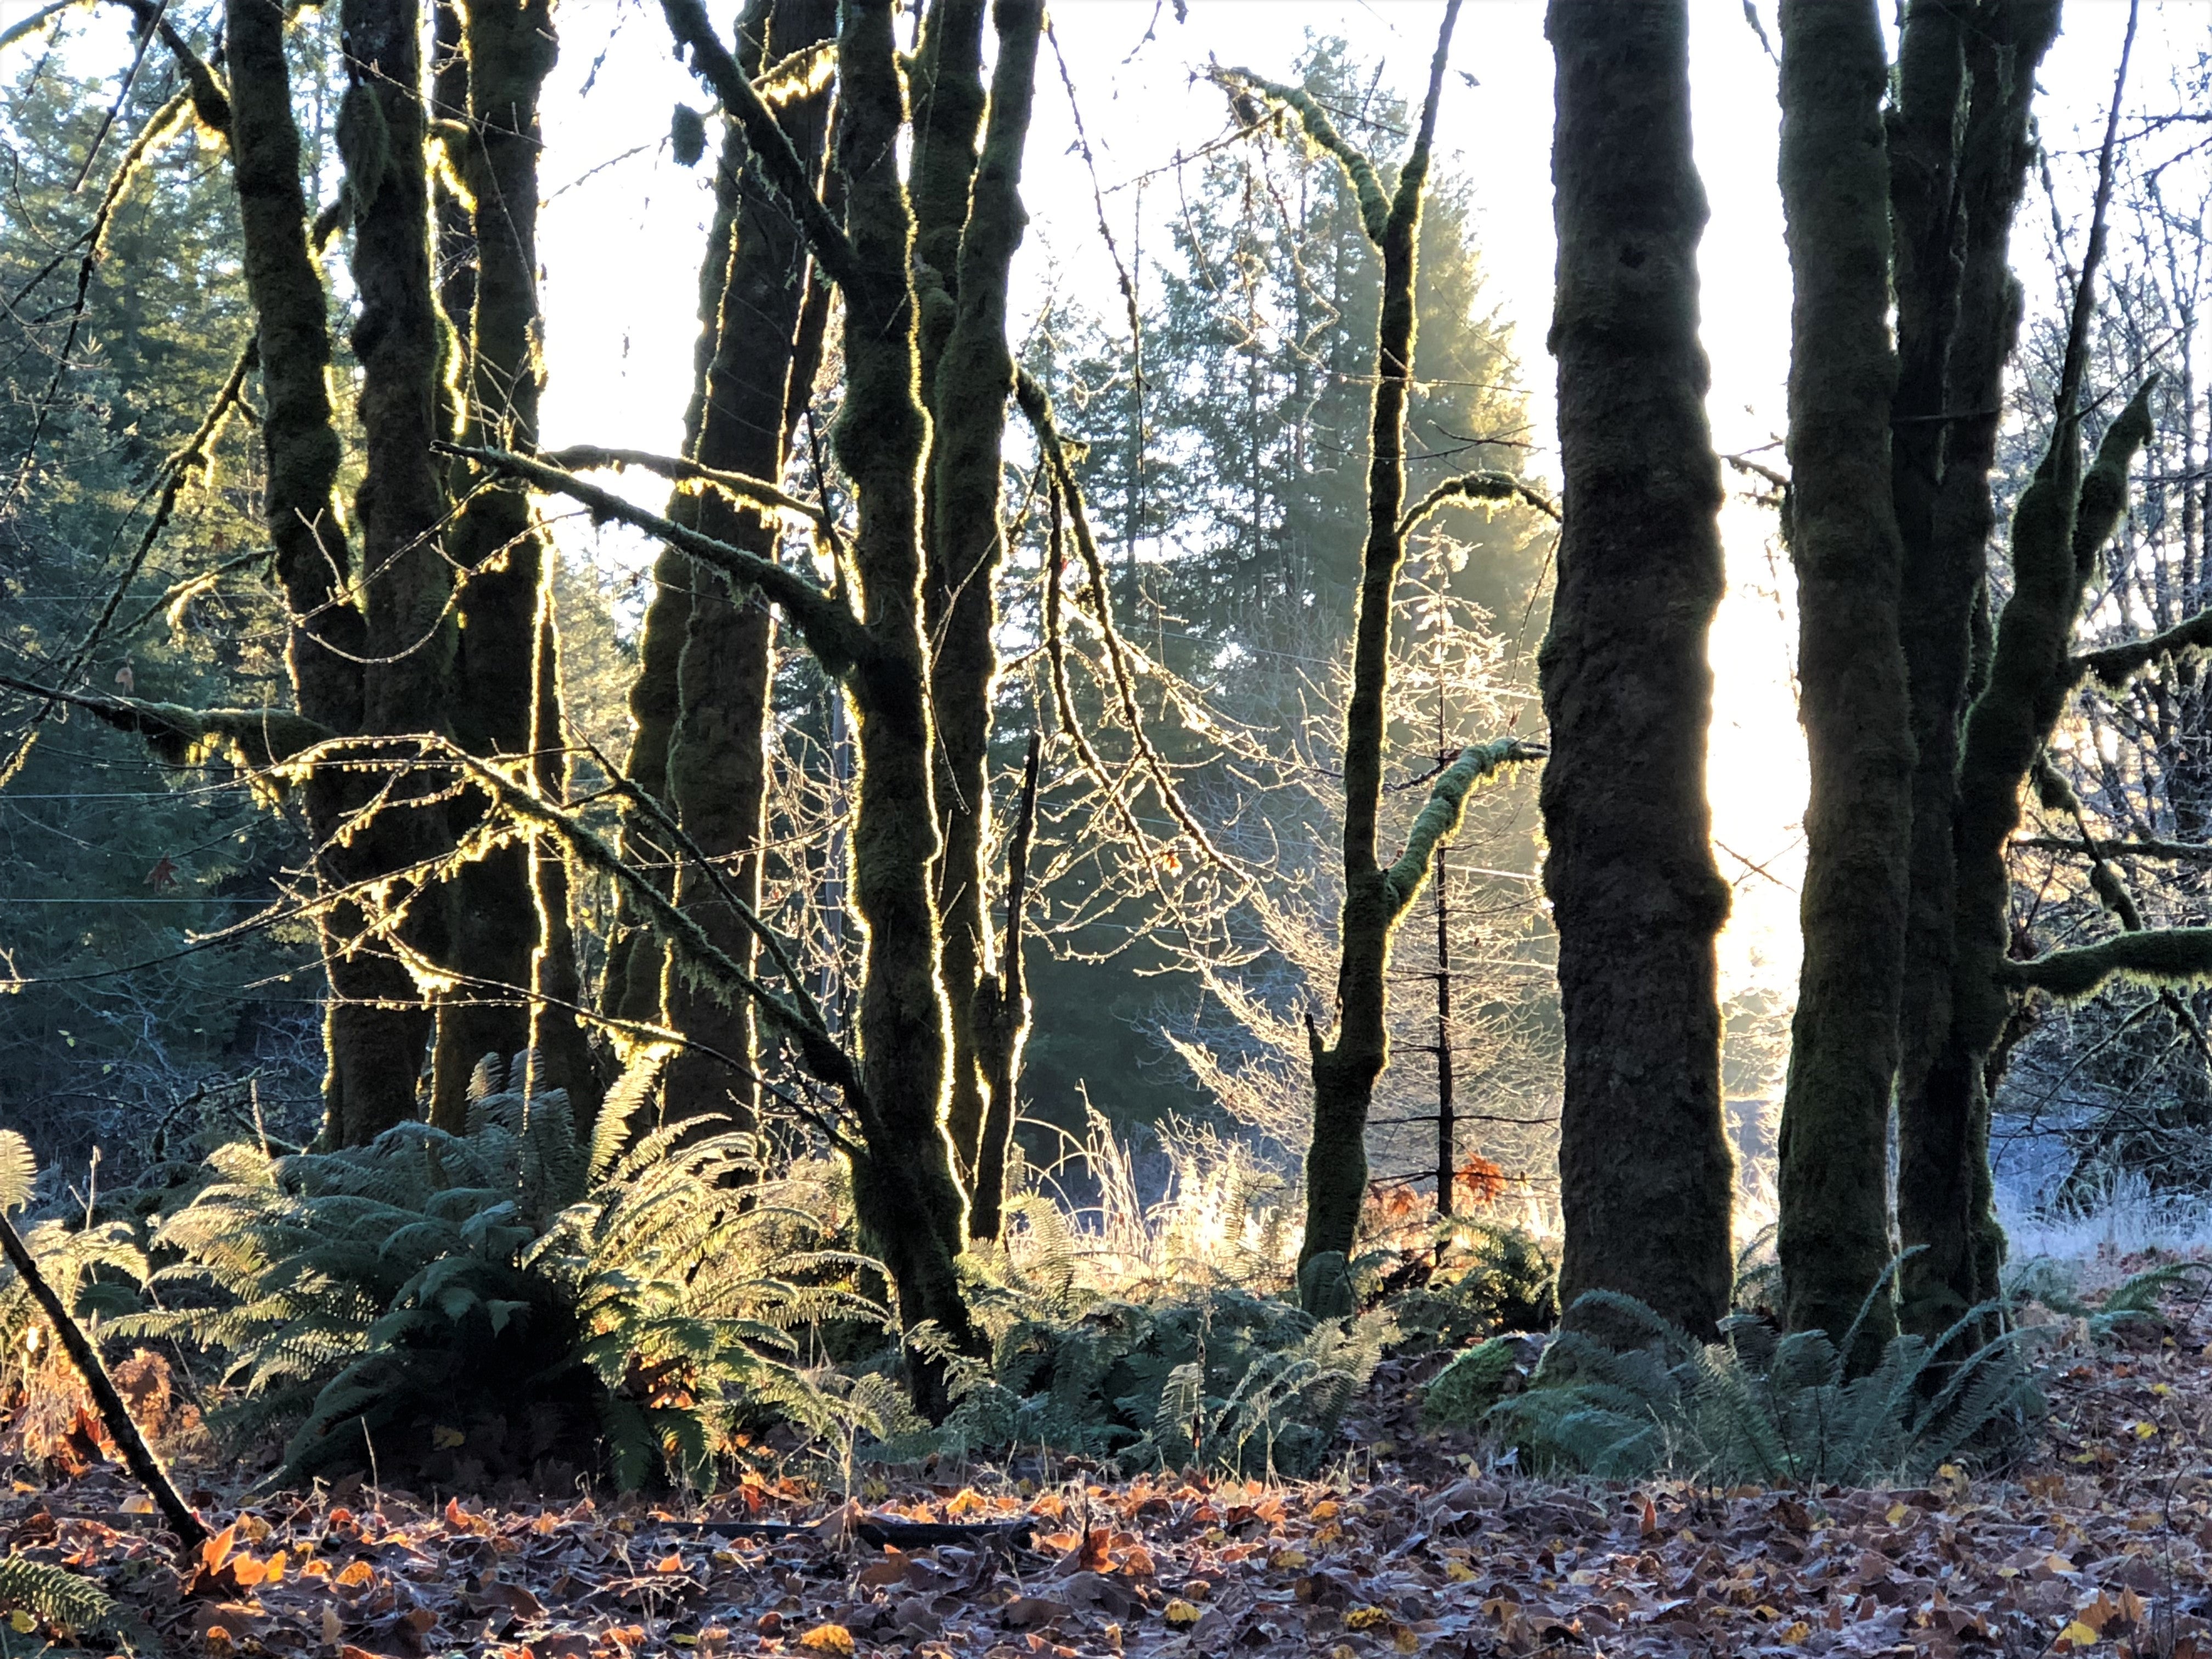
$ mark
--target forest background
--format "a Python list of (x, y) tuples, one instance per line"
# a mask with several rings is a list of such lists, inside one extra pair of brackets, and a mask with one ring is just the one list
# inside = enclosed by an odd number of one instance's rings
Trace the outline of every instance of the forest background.
[[(1316, 464), (1301, 445), (1354, 429), (1364, 392), (1346, 380), (1318, 395), (1300, 381), (1292, 255), (1329, 249), (1344, 298), (1345, 198), (1334, 170), (1280, 143), (1256, 167), (1244, 150), (1207, 151), (1225, 113), (1203, 65), (1259, 53), (1254, 8), (1084, 0), (1060, 9), (1030, 146), (1030, 244), (1016, 267), (1011, 337), (1061, 369), (1109, 518), (1128, 486), (1117, 436), (1132, 422), (1127, 307), (1115, 273), (1130, 273), (1152, 371), (1143, 504), (1113, 527), (1138, 637), (1240, 719), (1326, 746), (1342, 589), (1314, 553), (1356, 514), (1356, 468)], [(562, 8), (562, 50), (544, 103), (544, 441), (678, 450), (696, 327), (696, 252), (711, 213), (711, 170), (673, 155), (665, 111), (697, 94), (647, 9), (618, 0)], [(7, 1107), (50, 1157), (74, 1164), (229, 1090), (304, 1139), (317, 1112), (310, 941), (299, 931), (137, 974), (32, 987), (0, 1004)], [(13, 785), (6, 813), (5, 942), (26, 981), (108, 969), (252, 914), (289, 854), (281, 828), (232, 790), (182, 796), (127, 739), (77, 725)], [(1537, 5), (1492, 4), (1475, 11), (1439, 125), (1443, 191), (1431, 214), (1424, 351), (1447, 349), (1492, 380), (1446, 395), (1419, 441), (1449, 460), (1456, 420), (1475, 413), (1528, 476), (1553, 477), (1552, 385), (1540, 345), (1551, 305), (1549, 51)], [(1793, 702), (1794, 585), (1756, 475), (1741, 471), (1722, 518), (1729, 581), (1711, 639), (1717, 700), (1708, 772), (1715, 842), (1734, 902), (1722, 939), (1722, 991), (1751, 1220), (1765, 1219), (1758, 1158), (1770, 1151), (1795, 975), (1806, 763)], [(1206, 990), (1205, 951), (1157, 944), (1139, 909), (1103, 908), (1078, 883), (1048, 905), (1024, 1087), (1030, 1156), (1049, 1162), (1095, 1107), (1120, 1133), (1180, 1115), (1277, 1129), (1276, 1162), (1296, 1158), (1296, 1075), (1270, 1076), (1270, 1035)], [(1696, 150), (1714, 214), (1700, 249), (1717, 449), (1755, 460), (1779, 439), (1790, 316), (1765, 42), (1730, 6), (1692, 8)], [(1470, 1128), (1549, 1215), (1545, 1124), (1557, 1100), (1529, 782), (1510, 782), (1453, 853), (1473, 930), (1461, 963), (1491, 1018), (1460, 1017), (1462, 1109), (1527, 1123)], [(636, 532), (556, 513), (571, 701), (611, 756), (627, 747), (623, 702), (653, 553)], [(2125, 6), (2075, 4), (2041, 75), (2052, 210), (2027, 216), (2014, 241), (2033, 316), (2054, 311), (2053, 226), (2078, 228)], [(1534, 654), (1547, 608), (1545, 529), (1530, 516), (1473, 529), (1451, 585), (1486, 657), (1464, 716), (1533, 713)], [(1317, 73), (1401, 121), (1429, 51), (1419, 7), (1291, 4), (1266, 9), (1266, 67)], [(196, 284), (188, 257), (162, 265), (174, 289), (119, 281), (118, 374), (159, 378), (180, 353), (204, 381), (205, 308), (236, 303)], [(45, 70), (84, 82), (76, 112), (18, 81), (12, 112), (24, 139), (92, 118), (133, 43), (126, 13), (72, 14)], [(150, 695), (236, 702), (274, 661), (183, 631), (119, 661)], [(125, 209), (110, 272), (143, 249), (189, 248), (220, 203), (201, 193)], [(2187, 6), (2152, 9), (2137, 49), (2138, 85), (2169, 84), (2203, 49), (2202, 15)], [(1290, 605), (1248, 604), (1235, 574), (1241, 541), (1267, 560), (1303, 549)], [(34, 635), (76, 612), (75, 577), (56, 566), (9, 595)], [(1272, 815), (1287, 882), (1315, 878), (1310, 811)], [(1414, 1038), (1430, 1008), (1426, 929), (1413, 930), (1398, 1013)], [(1432, 1109), (1433, 1059), (1403, 1051), (1391, 1079), (1403, 1112)], [(1271, 937), (1259, 1024), (1288, 1012), (1282, 964), (1315, 942)], [(2067, 1157), (2036, 1142), (2007, 1144), (2023, 1188), (2047, 1186)], [(1410, 1127), (1377, 1167), (1404, 1174), (1433, 1166)], [(1362, 349), (1361, 313), (1348, 307), (1322, 350)], [(659, 486), (633, 473), (613, 487), (652, 507)]]

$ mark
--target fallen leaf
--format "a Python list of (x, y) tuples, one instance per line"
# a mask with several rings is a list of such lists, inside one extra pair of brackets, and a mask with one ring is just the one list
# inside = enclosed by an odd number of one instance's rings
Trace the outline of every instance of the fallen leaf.
[(815, 1653), (834, 1656), (834, 1659), (851, 1659), (856, 1650), (856, 1643), (850, 1631), (842, 1625), (824, 1623), (809, 1630), (797, 1638), (799, 1646)]

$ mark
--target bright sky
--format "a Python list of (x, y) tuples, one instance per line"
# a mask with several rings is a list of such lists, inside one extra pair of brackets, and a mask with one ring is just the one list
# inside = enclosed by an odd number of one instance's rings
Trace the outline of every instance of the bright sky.
[[(542, 233), (550, 363), (544, 438), (673, 451), (688, 390), (708, 170), (678, 167), (665, 143), (672, 106), (709, 100), (670, 51), (657, 6), (646, 0), (558, 0), (562, 58), (545, 106), (547, 210)], [(1218, 134), (1226, 113), (1219, 94), (1194, 77), (1210, 58), (1285, 76), (1308, 33), (1343, 34), (1410, 103), (1419, 100), (1442, 7), (1431, 0), (1189, 0), (1187, 22), (1154, 0), (1062, 0), (1052, 15), (1095, 155), (1109, 220), (1123, 252), (1163, 248), (1177, 196), (1173, 158)], [(1717, 700), (1709, 776), (1721, 863), (1739, 896), (1723, 952), (1725, 989), (1794, 982), (1806, 766), (1791, 689), (1791, 585), (1762, 510), (1734, 501), (1723, 516), (1731, 586), (1712, 635)], [(1790, 292), (1775, 174), (1774, 68), (1736, 0), (1692, 0), (1693, 106), (1698, 162), (1713, 210), (1700, 258), (1714, 440), (1723, 454), (1766, 446), (1782, 433)], [(1473, 179), (1491, 300), (1514, 328), (1539, 440), (1552, 433), (1551, 366), (1542, 349), (1553, 274), (1549, 165), (1552, 69), (1540, 0), (1468, 0), (1458, 27), (1451, 77), (1439, 127), (1441, 155)], [(1033, 225), (1018, 267), (1026, 316), (1058, 291), (1110, 318), (1121, 312), (1065, 90), (1047, 52), (1024, 181)], [(2068, 0), (2065, 33), (2044, 66), (2040, 120), (2054, 149), (2094, 142), (2128, 9), (2123, 0)], [(2135, 107), (2158, 106), (2171, 69), (2212, 45), (2204, 0), (2153, 0), (2136, 52)], [(2032, 191), (2014, 247), (2034, 307), (2051, 305), (2047, 206)], [(31, 0), (0, 0), (0, 25), (24, 13)], [(120, 31), (119, 8), (103, 8), (102, 28)], [(608, 558), (625, 556), (611, 535), (599, 543)], [(1759, 0), (1771, 36), (1773, 0)]]
[[(706, 101), (635, 0), (564, 0), (562, 86), (549, 105), (547, 182), (553, 190), (636, 145), (645, 150), (553, 199), (544, 228), (551, 380), (545, 408), (546, 439), (673, 447), (687, 387), (705, 178), (675, 167), (660, 142), (674, 101)], [(1060, 0), (1052, 15), (1121, 250), (1163, 247), (1177, 197), (1173, 159), (1221, 131), (1221, 94), (1194, 76), (1210, 58), (1284, 76), (1309, 32), (1342, 34), (1411, 102), (1418, 102), (1442, 9), (1432, 0), (1190, 0), (1187, 22), (1151, 0)], [(1717, 698), (1709, 775), (1720, 863), (1738, 896), (1723, 948), (1724, 994), (1754, 983), (1788, 991), (1794, 984), (1806, 766), (1790, 674), (1796, 624), (1786, 562), (1771, 542), (1771, 514), (1735, 501), (1723, 515), (1731, 586), (1712, 635)], [(1790, 291), (1776, 177), (1775, 69), (1736, 0), (1692, 0), (1693, 109), (1698, 162), (1713, 210), (1701, 253), (1705, 342), (1714, 366), (1709, 410), (1722, 453), (1766, 446), (1782, 434)], [(1453, 62), (1478, 82), (1448, 82), (1439, 151), (1477, 181), (1478, 222), (1492, 301), (1514, 328), (1540, 441), (1552, 433), (1552, 368), (1541, 346), (1550, 313), (1553, 256), (1549, 170), (1552, 69), (1540, 0), (1470, 0), (1458, 24)], [(1121, 312), (1066, 94), (1047, 54), (1024, 183), (1033, 222), (1020, 264), (1030, 316), (1057, 289), (1110, 319)], [(2127, 9), (2119, 0), (2068, 0), (2066, 32), (2045, 65), (2041, 120), (2057, 143), (2100, 128)], [(2134, 84), (2162, 88), (2169, 64), (2203, 47), (2209, 8), (2179, 3), (2148, 7)], [(2044, 204), (2030, 200), (2015, 257), (2032, 267), (2048, 244)]]

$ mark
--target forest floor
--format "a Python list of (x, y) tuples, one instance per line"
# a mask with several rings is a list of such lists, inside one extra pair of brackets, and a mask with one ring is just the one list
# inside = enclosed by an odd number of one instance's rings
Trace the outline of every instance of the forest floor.
[[(2118, 1659), (2212, 1659), (2212, 1312), (2199, 1303), (2121, 1343), (2063, 1342), (2043, 1379), (2051, 1412), (2029, 1455), (2000, 1475), (1946, 1470), (1930, 1487), (1795, 1491), (1538, 1482), (1484, 1468), (1467, 1444), (1423, 1435), (1407, 1368), (1387, 1363), (1347, 1428), (1347, 1444), (1328, 1479), (1304, 1484), (1107, 1477), (1074, 1464), (969, 1469), (937, 1480), (860, 1469), (857, 1506), (839, 1484), (752, 1478), (700, 1505), (452, 1498), (357, 1485), (241, 1506), (239, 1472), (185, 1467), (192, 1502), (223, 1532), (181, 1571), (124, 1474), (105, 1461), (52, 1480), (21, 1464), (0, 1502), (0, 1538), (9, 1550), (96, 1577), (173, 1655), (492, 1656), (512, 1659), (629, 1659), (640, 1654), (851, 1656), (901, 1652), (937, 1659), (1316, 1653), (1343, 1659), (1392, 1655), (2050, 1655), (2097, 1648)], [(950, 1545), (902, 1554), (853, 1540), (843, 1521), (860, 1513), (965, 1523), (1033, 1518), (1028, 1544)], [(706, 1537), (680, 1523), (716, 1517), (795, 1522), (809, 1530), (770, 1540)], [(22, 1615), (0, 1626), (0, 1653), (38, 1650)]]

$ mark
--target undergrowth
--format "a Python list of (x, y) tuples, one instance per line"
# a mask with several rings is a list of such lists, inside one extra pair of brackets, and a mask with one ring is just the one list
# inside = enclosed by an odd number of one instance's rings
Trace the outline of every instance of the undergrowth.
[(216, 1422), (241, 1437), (273, 1426), (292, 1427), (281, 1473), (296, 1478), (369, 1462), (455, 1480), (472, 1472), (521, 1474), (550, 1462), (597, 1462), (625, 1489), (664, 1476), (703, 1484), (746, 1414), (785, 1414), (818, 1426), (832, 1410), (800, 1369), (799, 1330), (828, 1317), (881, 1318), (881, 1311), (834, 1280), (852, 1265), (814, 1247), (811, 1220), (756, 1182), (750, 1138), (686, 1123), (637, 1132), (652, 1070), (634, 1066), (585, 1132), (558, 1091), (525, 1099), (489, 1060), (473, 1087), (466, 1133), (403, 1123), (357, 1150), (276, 1155), (250, 1141), (226, 1145), (208, 1159), (217, 1178), (158, 1228), (149, 1288), (168, 1305), (115, 1322), (119, 1334), (172, 1337), (220, 1356), (234, 1401)]

